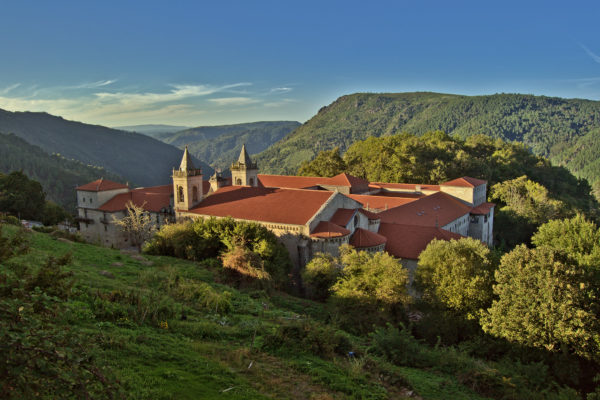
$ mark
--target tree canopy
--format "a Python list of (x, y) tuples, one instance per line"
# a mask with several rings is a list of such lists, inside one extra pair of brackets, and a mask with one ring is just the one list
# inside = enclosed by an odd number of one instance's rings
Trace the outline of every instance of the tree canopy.
[(448, 241), (442, 240), (433, 240), (420, 255), (415, 275), (415, 286), (422, 291), (424, 300), (451, 310), (469, 319), (476, 319), (480, 311), (490, 305), (492, 298), (492, 290), (494, 267), (492, 262), (489, 248), (479, 241), (472, 238)]
[(597, 317), (600, 305), (594, 293), (598, 283), (577, 261), (563, 252), (546, 246), (531, 249), (521, 245), (502, 257), (496, 276), (497, 283), (494, 287), (494, 294), (498, 297), (481, 320), (484, 331), (511, 341), (529, 346), (543, 348), (550, 351), (569, 350), (575, 354), (597, 360), (600, 341), (600, 328)]

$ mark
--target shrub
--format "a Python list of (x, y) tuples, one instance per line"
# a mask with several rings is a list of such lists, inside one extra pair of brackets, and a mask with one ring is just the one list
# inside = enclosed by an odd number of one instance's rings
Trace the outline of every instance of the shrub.
[(343, 269), (340, 277), (331, 290), (333, 295), (329, 299), (337, 313), (338, 317), (344, 328), (354, 331), (368, 331), (372, 329), (373, 324), (384, 324), (389, 321), (400, 321), (404, 316), (404, 308), (411, 300), (407, 290), (408, 278), (408, 272), (397, 259), (386, 253), (377, 253), (373, 254), (363, 251), (357, 251), (348, 246), (340, 248), (342, 254), (340, 258)]
[(338, 278), (341, 274), (342, 267), (332, 255), (325, 253), (317, 253), (313, 259), (308, 263), (302, 273), (302, 280), (305, 285), (307, 297), (322, 301), (328, 299), (330, 289), (335, 283)]
[(278, 326), (275, 331), (263, 337), (263, 348), (269, 350), (289, 349), (292, 348), (326, 358), (331, 358), (336, 354), (345, 356), (352, 347), (350, 339), (345, 333), (336, 330), (330, 326), (322, 326), (316, 323), (308, 321), (304, 321)]

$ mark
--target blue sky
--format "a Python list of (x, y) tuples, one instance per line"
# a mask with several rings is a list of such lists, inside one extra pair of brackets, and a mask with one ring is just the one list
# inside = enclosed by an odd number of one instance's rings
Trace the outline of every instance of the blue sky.
[(37, 1), (3, 2), (0, 21), (0, 109), (43, 111), (75, 120), (111, 126), (158, 123), (196, 126), (267, 120), (306, 120), (341, 95), (357, 92), (431, 91), (463, 94), (526, 93), (554, 96), (600, 99), (600, 2), (382, 1), (277, 1), (170, 1), (97, 1)]

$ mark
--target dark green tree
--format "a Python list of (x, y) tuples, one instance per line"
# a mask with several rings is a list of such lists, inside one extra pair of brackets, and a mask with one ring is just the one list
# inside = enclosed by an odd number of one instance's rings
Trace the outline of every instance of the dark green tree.
[(6, 212), (25, 219), (42, 220), (45, 204), (45, 194), (41, 186), (37, 181), (31, 180), (22, 172), (16, 171), (6, 175), (0, 174), (0, 212)]
[(340, 276), (342, 267), (337, 259), (330, 254), (326, 253), (317, 253), (313, 259), (308, 263), (302, 273), (302, 279), (305, 286), (307, 297), (319, 300), (324, 300), (328, 298), (330, 289)]
[(347, 166), (345, 162), (341, 156), (339, 147), (337, 147), (328, 151), (322, 151), (310, 162), (306, 161), (302, 163), (298, 171), (298, 175), (307, 176), (331, 177), (344, 172)]

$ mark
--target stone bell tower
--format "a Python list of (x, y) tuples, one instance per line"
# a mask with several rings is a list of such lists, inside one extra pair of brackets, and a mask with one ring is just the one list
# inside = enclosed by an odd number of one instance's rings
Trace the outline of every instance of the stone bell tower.
[(258, 186), (258, 169), (256, 164), (252, 162), (247, 152), (244, 144), (242, 147), (238, 160), (231, 165), (232, 181), (232, 185), (237, 186)]
[(174, 169), (172, 174), (174, 194), (174, 205), (176, 210), (188, 211), (200, 203), (203, 197), (203, 181), (201, 169), (196, 169), (189, 154), (187, 146), (186, 145), (179, 169)]

